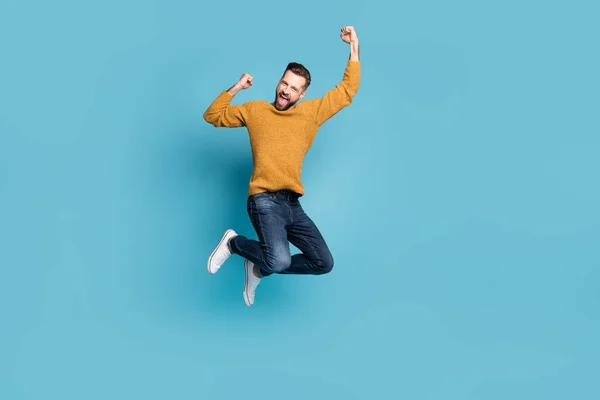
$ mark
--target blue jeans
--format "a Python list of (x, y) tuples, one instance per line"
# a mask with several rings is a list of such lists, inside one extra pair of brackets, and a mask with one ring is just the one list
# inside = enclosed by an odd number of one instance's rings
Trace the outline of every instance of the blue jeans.
[[(325, 241), (317, 227), (304, 211), (299, 201), (299, 195), (289, 190), (283, 190), (275, 192), (263, 192), (248, 197), (247, 206), (249, 216), (258, 236), (258, 241), (249, 239), (240, 234), (229, 241), (231, 251), (250, 261), (260, 268), (260, 276), (264, 277), (274, 274), (302, 274), (319, 275), (329, 273), (333, 267), (333, 257)], [(291, 255), (289, 243), (297, 247), (303, 253)]]

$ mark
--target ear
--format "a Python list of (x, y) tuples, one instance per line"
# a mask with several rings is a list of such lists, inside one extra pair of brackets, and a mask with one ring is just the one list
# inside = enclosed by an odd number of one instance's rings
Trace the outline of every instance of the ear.
[(306, 90), (303, 90), (299, 97), (299, 99), (301, 99), (305, 96), (306, 92)]

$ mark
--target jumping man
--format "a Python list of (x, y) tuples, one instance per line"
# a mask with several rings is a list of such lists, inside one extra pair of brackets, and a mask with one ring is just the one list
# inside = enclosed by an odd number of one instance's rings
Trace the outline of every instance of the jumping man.
[[(346, 26), (341, 29), (340, 38), (351, 46), (342, 81), (322, 97), (300, 102), (311, 82), (310, 72), (301, 64), (294, 62), (288, 64), (276, 88), (274, 101), (256, 100), (239, 105), (231, 105), (232, 100), (239, 91), (251, 87), (253, 77), (245, 72), (238, 82), (227, 90), (223, 90), (204, 113), (204, 120), (216, 127), (247, 127), (252, 151), (253, 169), (249, 184), (247, 203), (247, 210), (259, 241), (249, 239), (236, 233), (233, 229), (228, 229), (208, 259), (208, 272), (214, 274), (233, 253), (244, 258), (245, 280), (243, 292), (245, 302), (249, 307), (254, 304), (255, 291), (261, 279), (273, 274), (308, 274), (317, 275), (329, 273), (334, 265), (333, 257), (324, 239), (315, 224), (304, 211), (298, 199), (305, 194), (301, 179), (301, 171), (304, 158), (312, 144), (319, 127), (342, 109), (350, 104), (359, 87), (360, 77), (359, 42), (353, 26)], [(297, 247), (302, 253), (291, 255), (289, 243)]]

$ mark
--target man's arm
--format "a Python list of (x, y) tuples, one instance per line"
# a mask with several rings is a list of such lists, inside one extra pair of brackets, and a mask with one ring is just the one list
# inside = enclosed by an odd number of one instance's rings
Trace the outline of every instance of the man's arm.
[(351, 104), (354, 96), (358, 91), (360, 80), (360, 66), (359, 43), (355, 29), (351, 26), (347, 26), (342, 28), (340, 36), (342, 40), (350, 45), (350, 52), (349, 59), (346, 65), (343, 78), (340, 83), (326, 93), (323, 98), (316, 101), (317, 107), (315, 118), (318, 125), (320, 126), (342, 109)]
[(245, 126), (248, 118), (248, 110), (246, 105), (232, 105), (230, 104), (236, 94), (241, 90), (246, 89), (251, 86), (253, 77), (248, 74), (244, 73), (238, 82), (227, 90), (222, 91), (205, 112), (203, 116), (206, 122), (216, 127), (238, 127)]
[(360, 55), (359, 42), (355, 31), (353, 27), (347, 27), (348, 33), (344, 37), (344, 27), (342, 30), (341, 38), (345, 41), (350, 44), (350, 52), (349, 61), (360, 62)]

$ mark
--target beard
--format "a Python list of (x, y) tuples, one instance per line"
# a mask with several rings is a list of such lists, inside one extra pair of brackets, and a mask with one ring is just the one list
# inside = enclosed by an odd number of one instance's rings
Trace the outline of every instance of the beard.
[(281, 93), (276, 93), (274, 102), (273, 103), (276, 109), (280, 111), (284, 111), (290, 109), (295, 103), (296, 105), (296, 101), (292, 101), (289, 97), (284, 99), (285, 95), (284, 94), (280, 92)]

